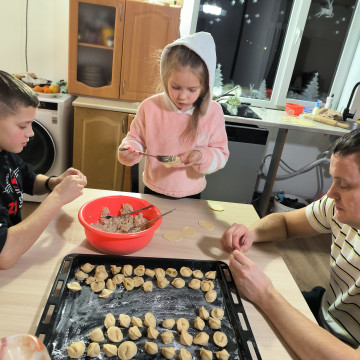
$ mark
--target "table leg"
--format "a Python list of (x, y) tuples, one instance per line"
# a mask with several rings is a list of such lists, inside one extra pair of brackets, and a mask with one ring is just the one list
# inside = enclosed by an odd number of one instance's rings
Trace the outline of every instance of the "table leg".
[(259, 205), (259, 212), (261, 217), (264, 217), (267, 213), (268, 208), (278, 168), (287, 134), (288, 129), (278, 129), (278, 131), (272, 156), (263, 191), (261, 197)]

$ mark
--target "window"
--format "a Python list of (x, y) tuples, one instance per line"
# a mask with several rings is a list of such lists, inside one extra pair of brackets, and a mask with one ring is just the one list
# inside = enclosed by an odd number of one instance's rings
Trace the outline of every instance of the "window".
[(302, 102), (306, 105), (319, 99), (324, 101), (330, 94), (334, 94), (333, 106), (339, 101), (344, 84), (359, 37), (360, 29), (360, 14), (358, 0), (222, 0), (212, 1), (200, 0), (196, 30), (210, 32), (215, 40), (222, 78), (223, 92), (239, 84), (242, 90), (241, 101), (252, 105), (273, 108), (284, 106), (286, 102)]

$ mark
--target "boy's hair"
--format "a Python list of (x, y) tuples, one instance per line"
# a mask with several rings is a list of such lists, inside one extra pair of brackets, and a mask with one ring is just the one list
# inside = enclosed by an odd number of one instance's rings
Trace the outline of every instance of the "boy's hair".
[(162, 62), (161, 81), (165, 91), (169, 96), (168, 89), (168, 80), (171, 74), (171, 71), (180, 67), (190, 67), (191, 69), (199, 79), (201, 86), (200, 96), (194, 105), (195, 107), (193, 113), (192, 118), (187, 127), (181, 136), (182, 140), (189, 140), (195, 138), (200, 112), (200, 106), (204, 97), (209, 91), (209, 76), (207, 66), (200, 56), (184, 45), (177, 45), (170, 48), (165, 55), (165, 57)]
[(22, 81), (4, 71), (0, 70), (0, 119), (4, 118), (10, 115), (13, 115), (17, 113), (20, 107), (32, 107), (37, 108), (39, 104), (39, 100), (35, 92), (27, 85)]
[(342, 156), (346, 156), (354, 154), (356, 154), (357, 157), (359, 161), (359, 169), (360, 167), (360, 128), (347, 133), (338, 139), (332, 144), (331, 151), (332, 154), (336, 154)]

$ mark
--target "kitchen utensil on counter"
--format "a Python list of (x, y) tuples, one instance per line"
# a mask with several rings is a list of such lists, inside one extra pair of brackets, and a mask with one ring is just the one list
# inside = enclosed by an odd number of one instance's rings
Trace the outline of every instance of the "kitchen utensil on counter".
[(298, 116), (302, 113), (305, 108), (305, 106), (303, 105), (292, 103), (286, 103), (285, 106), (285, 110), (288, 115), (293, 116)]
[(346, 129), (350, 129), (350, 127), (349, 123), (343, 121), (339, 121), (331, 119), (317, 115), (303, 114), (303, 117), (306, 118), (332, 126), (337, 126)]
[(106, 219), (115, 218), (119, 218), (123, 216), (129, 215), (145, 210), (150, 208), (154, 206), (154, 205), (150, 204), (152, 205), (149, 205), (145, 207), (135, 210), (134, 211), (123, 214), (117, 216), (113, 216), (109, 215), (105, 216)]
[(347, 118), (353, 119), (355, 114), (356, 113), (350, 113), (350, 108), (352, 104), (351, 104), (356, 90), (360, 84), (360, 82), (357, 82), (354, 86), (351, 93), (350, 98), (349, 98), (347, 106), (343, 112), (343, 118), (344, 122)]
[[(80, 209), (78, 213), (78, 219), (83, 226), (87, 240), (96, 248), (104, 253), (123, 255), (130, 254), (139, 250), (148, 245), (153, 237), (155, 230), (162, 224), (162, 216), (152, 222), (150, 227), (142, 231), (131, 233), (114, 233), (102, 231), (90, 225), (91, 223), (95, 223), (99, 220), (101, 212), (105, 206), (109, 209), (110, 213), (117, 213), (122, 204), (129, 204), (134, 208), (139, 208), (153, 204), (143, 199), (130, 196), (116, 195), (98, 198), (85, 203)], [(160, 210), (154, 205), (142, 212), (144, 218), (148, 219), (152, 219), (161, 215)]]
[(175, 208), (171, 210), (159, 215), (160, 216), (154, 217), (156, 218), (151, 219), (144, 223), (143, 224), (131, 227), (127, 232), (129, 233), (133, 230), (138, 228), (140, 229), (147, 225), (153, 221), (154, 221), (160, 218), (161, 217), (163, 217), (168, 214), (177, 209), (175, 209)]
[[(133, 151), (143, 155), (148, 156), (154, 157), (157, 158), (158, 161), (163, 162), (172, 162), (176, 160), (176, 155), (153, 155), (139, 151), (135, 150)], [(119, 151), (123, 151), (128, 150), (127, 148), (119, 148)]]

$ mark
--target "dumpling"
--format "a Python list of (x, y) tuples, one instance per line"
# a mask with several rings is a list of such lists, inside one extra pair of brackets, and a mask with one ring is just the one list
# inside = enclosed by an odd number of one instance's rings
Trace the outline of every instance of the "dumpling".
[(167, 329), (172, 329), (175, 324), (175, 320), (171, 318), (169, 318), (165, 319), (162, 323), (162, 326)]
[(107, 329), (112, 326), (115, 326), (116, 321), (114, 316), (110, 313), (108, 313), (105, 317), (104, 324)]
[(85, 350), (85, 346), (84, 342), (73, 342), (68, 348), (68, 356), (71, 358), (75, 359), (80, 357), (84, 354)]
[(137, 317), (133, 316), (132, 319), (132, 324), (135, 326), (139, 327), (143, 327), (143, 324), (141, 319)]
[(161, 334), (161, 337), (164, 344), (169, 344), (174, 338), (174, 337), (173, 333), (169, 331), (166, 331)]
[(208, 344), (209, 336), (207, 333), (203, 332), (200, 332), (194, 337), (193, 342), (193, 343), (199, 345), (204, 346)]
[(190, 352), (187, 350), (183, 348), (181, 348), (179, 354), (179, 359), (182, 360), (192, 360), (192, 356)]
[(112, 344), (104, 344), (103, 349), (107, 357), (112, 357), (116, 355), (118, 350), (117, 346)]
[(228, 360), (230, 356), (230, 355), (226, 349), (222, 349), (221, 351), (218, 351), (214, 354), (216, 354), (217, 359), (222, 360)]
[(135, 275), (139, 276), (143, 276), (145, 273), (145, 266), (143, 265), (139, 265), (133, 270), (135, 271), (133, 271)]
[(89, 334), (91, 340), (94, 342), (99, 342), (104, 340), (104, 336), (103, 331), (99, 328), (97, 328), (92, 331), (91, 330), (90, 336)]
[(124, 267), (122, 269), (122, 273), (126, 276), (132, 276), (133, 270), (133, 266), (131, 265), (124, 265)]
[(190, 277), (192, 274), (192, 270), (188, 267), (181, 267), (180, 272), (180, 274), (184, 277)]
[(171, 359), (175, 357), (175, 351), (174, 347), (163, 347), (161, 350), (163, 356), (167, 359)]
[(211, 314), (213, 318), (222, 319), (224, 315), (224, 310), (220, 308), (215, 308), (211, 310)]
[(201, 290), (205, 292), (206, 292), (210, 290), (214, 289), (214, 283), (210, 280), (202, 280), (201, 283)]
[(129, 327), (131, 319), (129, 318), (131, 317), (125, 314), (120, 314), (118, 319), (120, 324), (120, 326), (125, 327)]
[(129, 291), (134, 289), (135, 285), (134, 280), (131, 278), (126, 278), (126, 276), (123, 280), (123, 284), (128, 291), (129, 289)]
[(112, 357), (116, 355), (117, 353), (117, 346), (112, 344), (105, 344), (103, 347), (105, 355), (108, 357)]
[(159, 331), (155, 329), (156, 328), (149, 326), (151, 327), (148, 327), (147, 333), (147, 337), (150, 339), (157, 339), (158, 335), (159, 335)]
[(138, 327), (136, 326), (132, 326), (134, 327), (130, 327), (128, 331), (129, 336), (131, 340), (135, 340), (139, 339), (142, 335)]
[(182, 332), (181, 330), (180, 341), (180, 342), (182, 345), (189, 346), (192, 344), (193, 340), (193, 336), (190, 334), (185, 330), (183, 330)]
[(74, 292), (79, 291), (80, 291), (82, 287), (81, 286), (78, 282), (72, 282), (67, 284), (68, 289)]
[(174, 278), (176, 277), (178, 273), (176, 269), (172, 268), (168, 268), (166, 271), (166, 274), (171, 277), (175, 277)]
[(89, 344), (87, 350), (87, 356), (90, 357), (97, 357), (100, 353), (100, 347), (98, 343), (97, 342), (93, 342)]
[(205, 278), (213, 280), (216, 278), (216, 271), (209, 271), (205, 273)]
[(118, 349), (118, 355), (121, 360), (128, 360), (134, 357), (137, 353), (137, 347), (135, 343), (131, 341), (126, 341), (122, 343), (121, 343)]
[(123, 339), (123, 335), (120, 328), (115, 326), (110, 326), (107, 331), (107, 335), (108, 339), (112, 342), (121, 342)]
[(143, 278), (139, 276), (136, 276), (132, 278), (132, 279), (134, 283), (134, 287), (139, 287), (143, 285), (144, 284), (144, 280)]
[(114, 265), (110, 265), (110, 269), (113, 275), (119, 274), (121, 270), (121, 266), (117, 267), (119, 266)]
[(189, 328), (189, 321), (187, 319), (183, 318), (179, 318), (176, 322), (178, 332), (179, 331), (180, 332), (184, 330), (187, 331)]
[(143, 290), (146, 292), (152, 292), (153, 288), (153, 284), (152, 281), (145, 281), (142, 286), (143, 286)]
[(223, 333), (219, 331), (218, 331), (214, 333), (213, 338), (215, 344), (220, 347), (225, 347), (227, 345), (228, 341), (226, 334)]
[(199, 310), (199, 314), (200, 318), (202, 318), (204, 320), (208, 320), (209, 316), (209, 313), (204, 307), (203, 305)]
[(96, 293), (97, 292), (101, 292), (105, 287), (105, 282), (101, 280), (102, 281), (96, 280), (90, 284), (90, 287), (92, 291)]
[(203, 348), (200, 350), (200, 354), (201, 360), (212, 360), (213, 358), (213, 353), (209, 350), (207, 350)]
[(80, 268), (83, 272), (87, 273), (91, 272), (94, 268), (95, 266), (89, 263), (85, 263), (87, 264), (83, 264)]
[(201, 316), (197, 316), (194, 321), (194, 327), (199, 330), (200, 330), (200, 331), (204, 329), (205, 325), (205, 324), (204, 320), (199, 317)]
[(155, 316), (151, 313), (149, 312), (145, 314), (144, 318), (144, 322), (145, 326), (152, 327), (156, 327), (157, 323)]
[(109, 297), (113, 291), (107, 289), (103, 289), (99, 295), (100, 298), (109, 298)]
[(193, 289), (196, 290), (200, 289), (201, 281), (198, 279), (193, 279), (188, 283), (188, 287)]
[(221, 327), (221, 320), (216, 318), (210, 317), (209, 318), (209, 327), (214, 330), (220, 329)]
[(217, 294), (215, 290), (208, 290), (210, 291), (206, 292), (205, 297), (206, 301), (211, 303), (212, 302), (216, 300), (217, 296)]
[(76, 279), (80, 281), (84, 280), (88, 277), (90, 276), (86, 273), (82, 271), (79, 271), (75, 273), (75, 275)]
[(192, 274), (194, 275), (192, 276), (199, 279), (203, 278), (204, 275), (203, 274), (201, 270), (194, 270)]
[(179, 289), (184, 287), (185, 286), (185, 282), (184, 279), (180, 278), (175, 278), (171, 283), (171, 285), (175, 287), (175, 288), (179, 288)]
[(145, 350), (147, 354), (152, 355), (154, 355), (158, 353), (158, 345), (154, 342), (150, 342), (146, 341), (144, 347)]
[(168, 286), (170, 282), (169, 280), (168, 280), (164, 277), (158, 277), (157, 280), (157, 284), (159, 288), (164, 288)]

